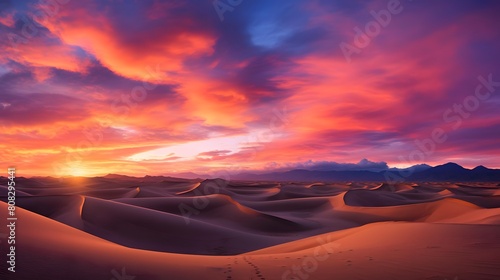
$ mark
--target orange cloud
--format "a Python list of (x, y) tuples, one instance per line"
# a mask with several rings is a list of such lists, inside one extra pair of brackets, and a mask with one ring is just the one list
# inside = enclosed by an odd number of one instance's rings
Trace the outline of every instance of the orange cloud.
[[(132, 79), (143, 80), (151, 79), (151, 70), (159, 66), (163, 72), (181, 71), (183, 62), (189, 57), (201, 55), (208, 55), (212, 52), (215, 39), (212, 35), (194, 30), (188, 30), (182, 29), (182, 22), (177, 29), (165, 30), (157, 29), (149, 34), (139, 32), (130, 37), (126, 38), (129, 33), (123, 27), (114, 25), (105, 17), (89, 11), (90, 7), (86, 7), (84, 3), (74, 2), (44, 24), (53, 34), (60, 37), (64, 44), (78, 46), (92, 54), (107, 67), (116, 73)], [(155, 77), (155, 80), (162, 78), (159, 82), (175, 81), (175, 77), (169, 76), (167, 77)]]

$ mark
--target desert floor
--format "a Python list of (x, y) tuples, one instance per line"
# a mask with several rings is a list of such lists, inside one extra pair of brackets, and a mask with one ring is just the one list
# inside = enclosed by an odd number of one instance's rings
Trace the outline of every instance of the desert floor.
[[(500, 187), (495, 183), (369, 183), (229, 182), (221, 179), (207, 180), (192, 180), (163, 177), (143, 177), (108, 176), (93, 178), (16, 178), (16, 273), (7, 271), (6, 261), (8, 232), (5, 225), (1, 226), (2, 261), (0, 265), (0, 279), (67, 279), (138, 280), (169, 279), (175, 280), (194, 279), (265, 279), (269, 280), (292, 279), (460, 279), (500, 279)], [(7, 225), (7, 186), (0, 186), (0, 220)]]

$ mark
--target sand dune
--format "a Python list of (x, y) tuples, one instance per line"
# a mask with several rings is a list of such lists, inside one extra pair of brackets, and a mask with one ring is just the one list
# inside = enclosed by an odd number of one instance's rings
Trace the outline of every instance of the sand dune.
[[(16, 257), (18, 272), (9, 275), (3, 266), (0, 275), (9, 279), (118, 279), (127, 274), (139, 279), (424, 279), (500, 279), (500, 213), (497, 184), (423, 183), (408, 183), (392, 185), (376, 183), (329, 184), (323, 183), (228, 182), (223, 180), (189, 180), (160, 177), (135, 178), (115, 176), (96, 178), (72, 178), (61, 180), (50, 178), (25, 179), (17, 187), (18, 220)], [(6, 187), (0, 187), (1, 207), (6, 208)], [(0, 219), (6, 221), (5, 210)]]

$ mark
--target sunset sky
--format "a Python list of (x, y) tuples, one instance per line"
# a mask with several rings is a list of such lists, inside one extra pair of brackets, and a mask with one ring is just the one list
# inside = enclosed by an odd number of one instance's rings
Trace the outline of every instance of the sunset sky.
[(390, 0), (372, 1), (292, 0), (280, 1), (258, 0), (88, 1), (66, 0), (34, 1), (0, 1), (0, 164), (5, 168), (15, 166), (20, 176), (97, 175), (111, 173), (153, 175), (192, 171), (205, 173), (220, 170), (278, 170), (316, 166), (328, 162), (368, 164), (363, 159), (399, 167), (422, 163), (434, 165), (452, 161), (467, 167), (482, 165), (500, 169), (500, 1), (471, 1)]

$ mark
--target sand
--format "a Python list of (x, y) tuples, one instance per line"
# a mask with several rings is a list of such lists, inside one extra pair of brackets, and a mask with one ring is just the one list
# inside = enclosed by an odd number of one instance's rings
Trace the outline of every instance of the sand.
[[(223, 180), (186, 180), (164, 177), (132, 178), (115, 176), (95, 178), (68, 178), (61, 180), (50, 178), (31, 178), (17, 185), (16, 273), (8, 272), (4, 260), (0, 269), (1, 279), (175, 279), (406, 279), (500, 279), (500, 194), (496, 183), (406, 183), (393, 186), (379, 183), (357, 183), (241, 182), (227, 182)], [(0, 209), (6, 209), (6, 187), (0, 187)], [(6, 240), (2, 239), (2, 261), (6, 253)], [(0, 221), (6, 221), (6, 211), (1, 210)], [(3, 225), (1, 234), (8, 233)]]

